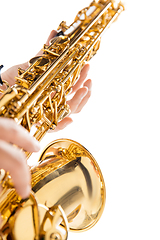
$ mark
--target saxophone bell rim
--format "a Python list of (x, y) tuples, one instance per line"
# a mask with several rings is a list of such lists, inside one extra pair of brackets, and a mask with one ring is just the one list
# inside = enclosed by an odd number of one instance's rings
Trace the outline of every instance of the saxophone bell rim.
[[(84, 146), (77, 142), (73, 140), (65, 138), (59, 138), (61, 139), (57, 139), (49, 143), (45, 148), (41, 154), (38, 162), (41, 163), (44, 161), (46, 156), (48, 157), (47, 150), (49, 153), (49, 149), (52, 148), (52, 151), (53, 149), (55, 155), (59, 154), (59, 148), (61, 153), (61, 149), (66, 149), (66, 147), (73, 145), (75, 145), (83, 151), (90, 160), (92, 164), (96, 170), (96, 173), (99, 178), (100, 182), (101, 194), (101, 206), (99, 211), (96, 217), (92, 223), (82, 228), (73, 228), (69, 226), (69, 231), (74, 232), (83, 232), (88, 230), (95, 226), (101, 217), (103, 213), (105, 207), (106, 195), (106, 191), (104, 178), (102, 174), (101, 170), (97, 162), (93, 156)], [(62, 155), (63, 158), (66, 158), (64, 157), (66, 156)], [(82, 154), (83, 156), (83, 153)]]

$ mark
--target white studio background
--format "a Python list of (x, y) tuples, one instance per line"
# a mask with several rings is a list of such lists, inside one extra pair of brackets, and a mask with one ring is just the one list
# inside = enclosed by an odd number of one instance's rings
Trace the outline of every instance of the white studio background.
[[(160, 240), (160, 234), (160, 112), (160, 30), (160, 4), (159, 0), (125, 0), (126, 10), (103, 36), (100, 50), (91, 62), (89, 77), (93, 80), (92, 97), (81, 113), (73, 116), (74, 123), (62, 131), (47, 135), (42, 141), (42, 146), (57, 138), (68, 138), (73, 139), (81, 143), (91, 152), (98, 162), (104, 175), (106, 186), (106, 206), (102, 217), (95, 227), (87, 232), (78, 234), (70, 233), (69, 240), (92, 239), (116, 240), (120, 239), (127, 240)], [(42, 47), (52, 29), (56, 29), (61, 20), (67, 20), (70, 24), (79, 10), (89, 4), (88, 0), (75, 1), (75, 0), (62, 1), (48, 0), (43, 1), (33, 0), (1, 0), (0, 27), (1, 34), (0, 41), (0, 63), (6, 66), (4, 70), (13, 65), (27, 61), (35, 55)]]

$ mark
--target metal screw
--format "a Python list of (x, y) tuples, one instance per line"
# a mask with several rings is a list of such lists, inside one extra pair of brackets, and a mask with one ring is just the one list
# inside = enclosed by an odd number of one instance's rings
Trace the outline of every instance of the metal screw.
[(58, 233), (53, 233), (50, 235), (50, 239), (53, 240), (61, 240), (62, 239), (60, 234)]

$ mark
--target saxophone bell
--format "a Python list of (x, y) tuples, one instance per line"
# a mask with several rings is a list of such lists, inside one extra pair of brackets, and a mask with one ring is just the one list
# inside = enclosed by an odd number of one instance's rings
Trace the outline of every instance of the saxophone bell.
[(47, 240), (53, 239), (66, 240), (68, 235), (68, 231), (82, 231), (90, 229), (98, 221), (102, 214), (105, 203), (105, 183), (100, 169), (97, 163), (91, 154), (80, 144), (72, 140), (64, 139), (59, 139), (49, 144), (40, 156), (37, 166), (32, 167), (31, 172), (31, 177), (32, 191), (29, 199), (23, 200), (17, 195), (15, 189), (6, 186), (1, 195), (0, 212), (2, 213), (3, 219), (1, 226), (1, 233), (2, 239), (23, 240), (33, 239), (40, 240), (44, 239)]

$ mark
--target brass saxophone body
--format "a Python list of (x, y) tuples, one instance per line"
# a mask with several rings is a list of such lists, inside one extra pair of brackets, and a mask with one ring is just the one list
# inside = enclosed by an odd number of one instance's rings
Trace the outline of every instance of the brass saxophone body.
[[(0, 211), (2, 219), (0, 235), (1, 239), (23, 240), (34, 239), (38, 240), (61, 239), (67, 239), (68, 230), (80, 231), (91, 228), (98, 220), (102, 214), (105, 202), (105, 186), (103, 177), (100, 169), (97, 163), (91, 154), (80, 144), (68, 139), (61, 139), (53, 142), (47, 146), (41, 155), (39, 160), (37, 166), (31, 168), (32, 183), (32, 190), (29, 199), (23, 200), (17, 195), (11, 180), (9, 174), (1, 170), (1, 184), (3, 188), (0, 198)], [(119, 15), (124, 9), (120, 2), (116, 7), (112, 1), (102, 0), (98, 1), (94, 1), (86, 8), (81, 10), (77, 15), (73, 23), (68, 27), (64, 21), (60, 24), (57, 36), (51, 40), (49, 46), (44, 45), (42, 56), (33, 58), (29, 61), (30, 65), (27, 70), (19, 69), (15, 85), (9, 88), (7, 81), (2, 81), (6, 88), (3, 92), (1, 89), (2, 96), (0, 100), (0, 117), (5, 117), (13, 119), (29, 131), (31, 131), (33, 125), (36, 125), (36, 130), (33, 135), (39, 142), (49, 129), (55, 129), (57, 123), (63, 119), (69, 112), (69, 107), (66, 102), (66, 98), (78, 78), (80, 72), (85, 63), (89, 61), (96, 53), (99, 48), (101, 35)], [(27, 159), (31, 153), (26, 152)]]

